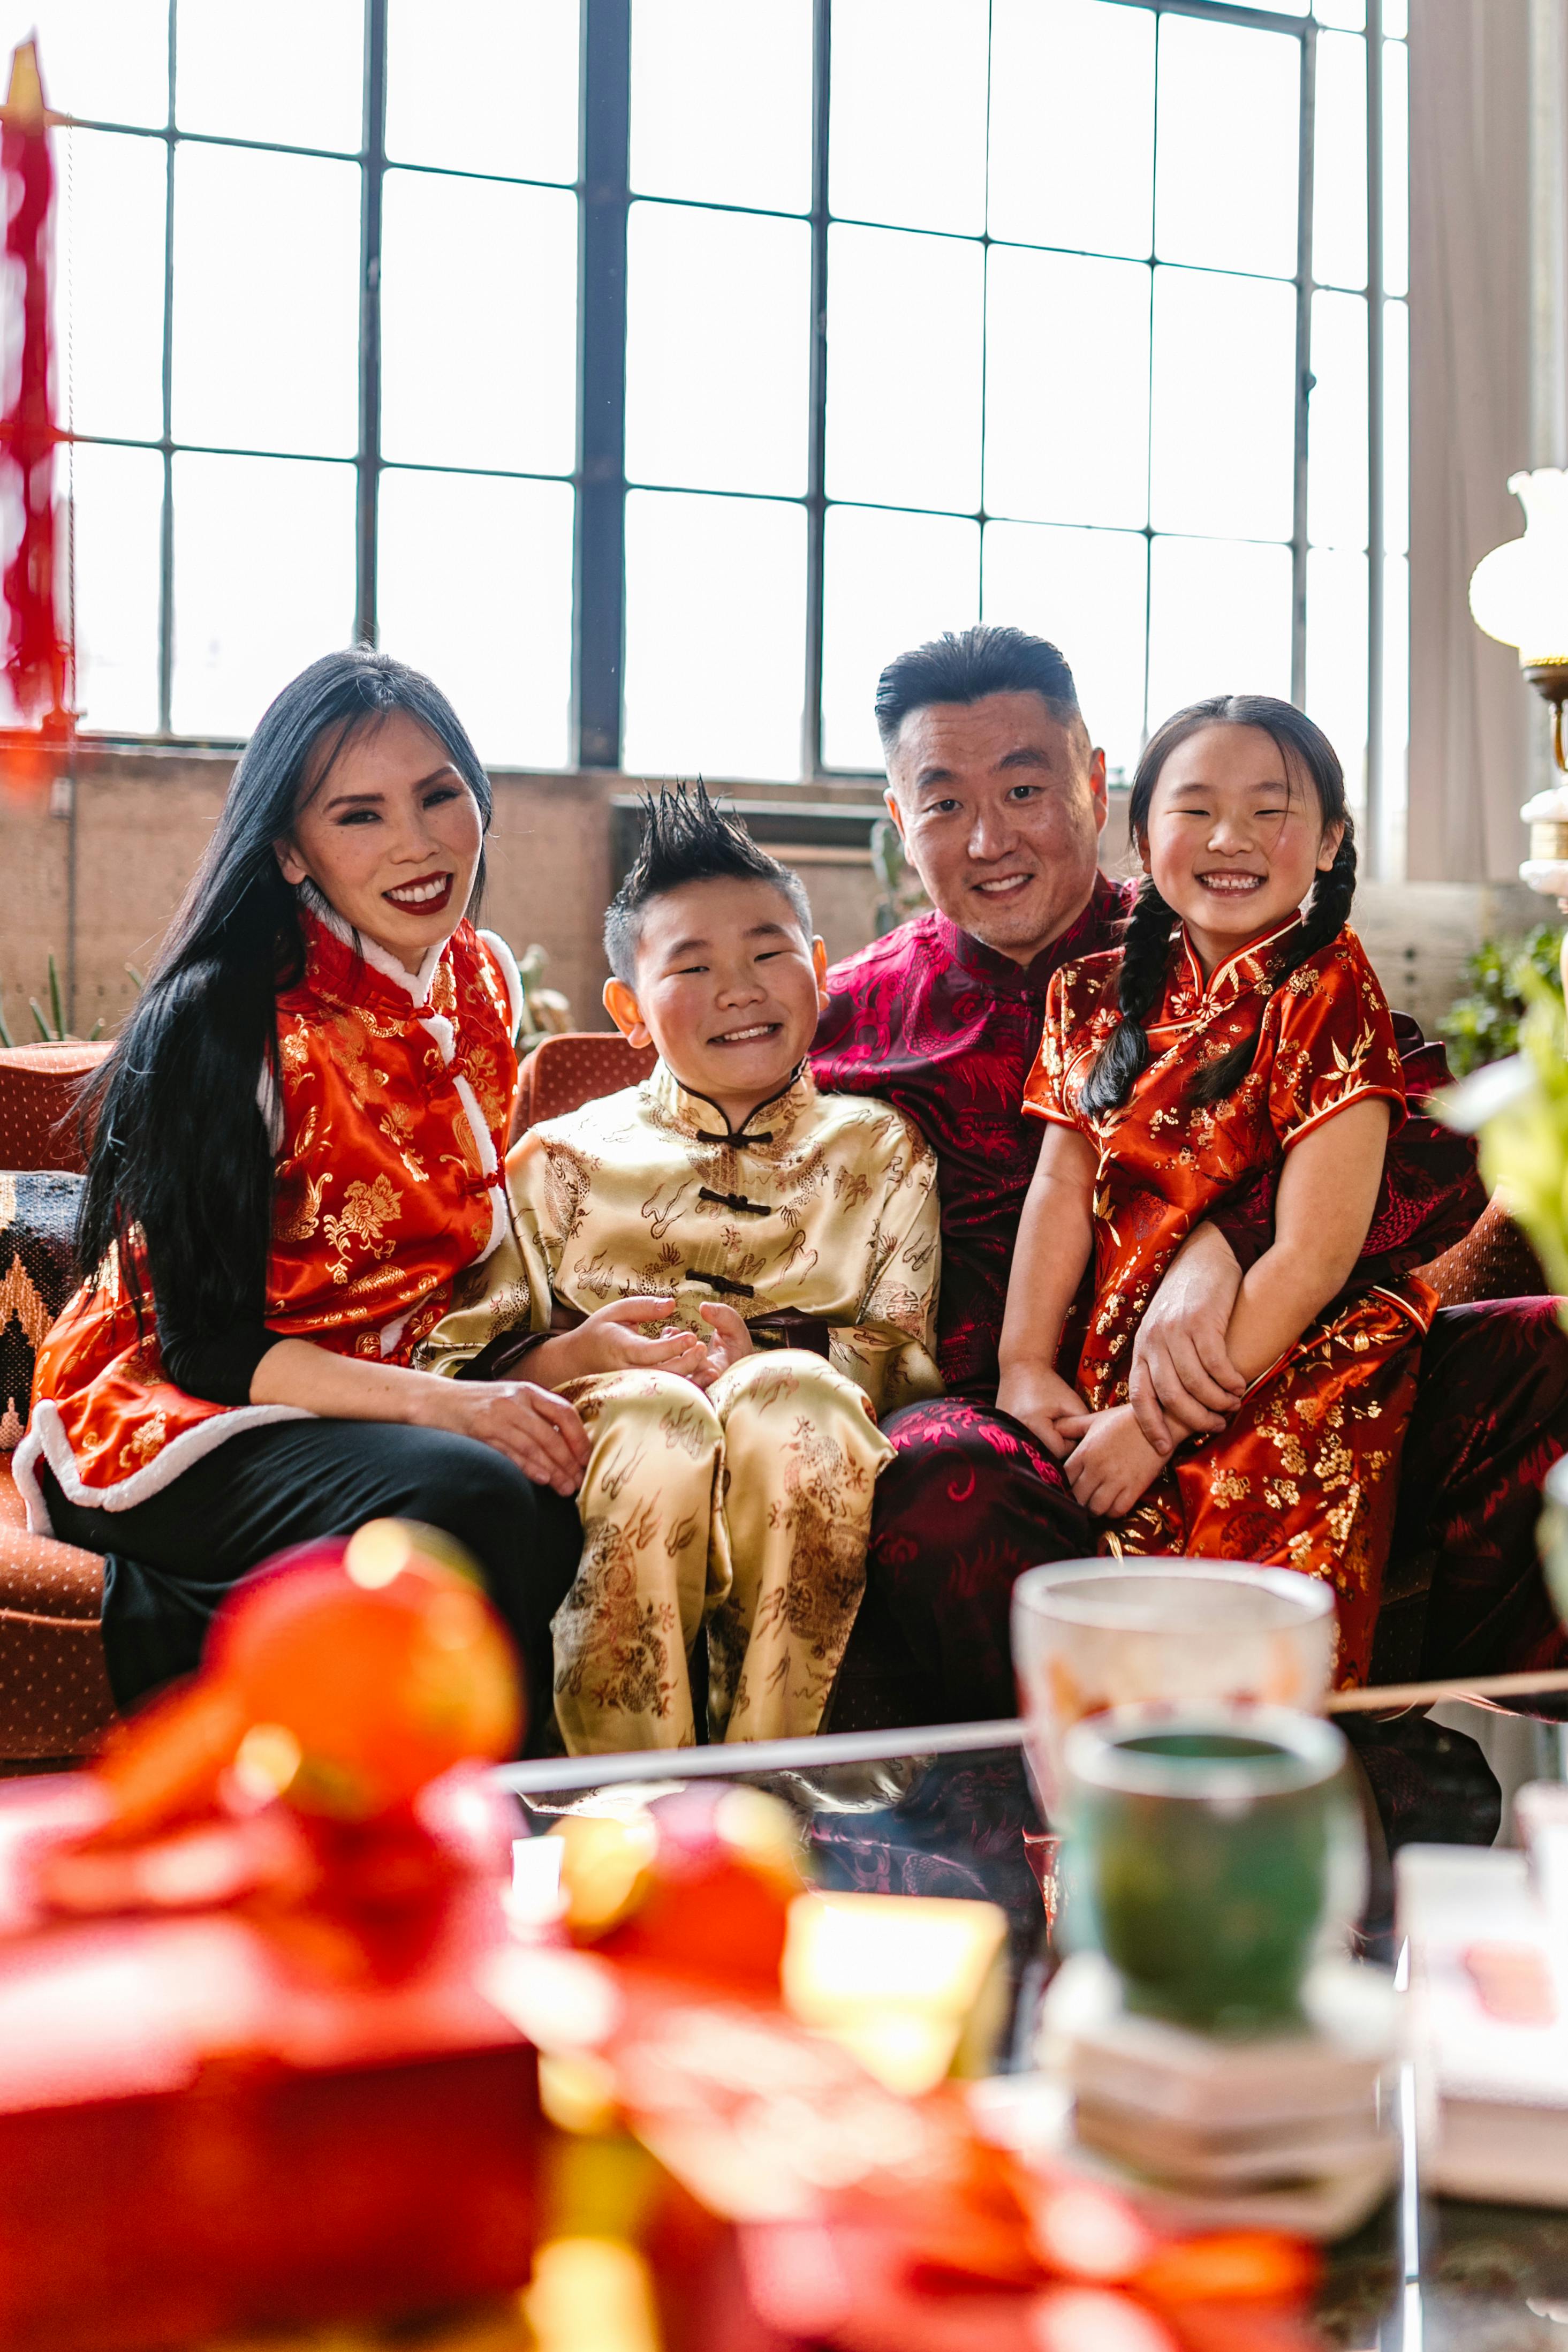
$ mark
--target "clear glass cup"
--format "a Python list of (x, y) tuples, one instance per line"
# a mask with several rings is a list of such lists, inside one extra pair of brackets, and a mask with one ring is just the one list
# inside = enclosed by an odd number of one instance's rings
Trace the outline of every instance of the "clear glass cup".
[(1126, 1561), (1096, 1559), (1037, 1567), (1019, 1578), (1012, 1600), (1012, 1649), (1031, 1763), (1045, 1808), (1054, 1814), (1062, 1783), (1062, 1741), (1075, 1722), (1112, 1708), (1148, 1703), (1190, 1707), (1254, 1704), (1319, 1714), (1330, 1685), (1335, 1635), (1334, 1596), (1322, 1582), (1293, 1571), (1204, 1560), (1173, 1559)]

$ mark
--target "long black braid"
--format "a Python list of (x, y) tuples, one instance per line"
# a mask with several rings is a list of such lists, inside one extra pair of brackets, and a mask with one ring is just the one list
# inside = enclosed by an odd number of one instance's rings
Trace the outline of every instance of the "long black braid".
[(1149, 877), (1145, 879), (1125, 928), (1118, 984), (1119, 1022), (1102, 1049), (1081, 1093), (1082, 1108), (1097, 1117), (1120, 1106), (1147, 1063), (1149, 1052), (1145, 1023), (1162, 993), (1176, 916)]
[[(1346, 804), (1341, 764), (1325, 735), (1295, 707), (1270, 697), (1232, 696), (1209, 698), (1176, 713), (1151, 738), (1136, 773), (1130, 805), (1130, 828), (1135, 840), (1146, 839), (1148, 814), (1157, 779), (1167, 759), (1189, 736), (1215, 724), (1252, 726), (1271, 736), (1290, 766), (1303, 768), (1313, 782), (1323, 824), (1341, 824), (1344, 831), (1331, 868), (1318, 876), (1305, 917), (1286, 957), (1273, 970), (1272, 989), (1277, 991), (1299, 967), (1338, 936), (1349, 918), (1357, 868), (1354, 825)], [(1120, 1107), (1149, 1058), (1145, 1022), (1162, 994), (1176, 916), (1150, 878), (1142, 885), (1124, 933), (1118, 992), (1120, 1020), (1100, 1053), (1081, 1094), (1082, 1107), (1096, 1117)], [(1252, 1068), (1259, 1030), (1203, 1071), (1193, 1090), (1198, 1101), (1211, 1104), (1232, 1094)]]

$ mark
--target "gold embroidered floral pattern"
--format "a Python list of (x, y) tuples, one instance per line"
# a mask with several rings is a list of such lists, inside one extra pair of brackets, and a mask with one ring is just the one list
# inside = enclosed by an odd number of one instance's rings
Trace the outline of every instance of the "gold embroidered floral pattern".
[[(406, 1363), (448, 1307), (454, 1284), (490, 1234), (488, 1203), (475, 1192), (469, 1127), (406, 988), (373, 969), (326, 925), (307, 915), (305, 976), (277, 999), (278, 1114), (275, 1222), (264, 1293), (268, 1328), (369, 1360)], [(141, 1332), (117, 1256), (113, 1253), (68, 1306), (40, 1349), (37, 1395), (52, 1402), (86, 1486), (105, 1494), (225, 1411), (180, 1392), (164, 1377), (154, 1335)], [(516, 1077), (508, 1018), (491, 950), (461, 924), (437, 964), (431, 1002), (451, 1007), (455, 1055), (480, 1055), (493, 1075), (491, 1144), (503, 1153)], [(382, 1331), (397, 1334), (390, 1356), (382, 1357)]]
[[(1151, 1059), (1126, 1106), (1102, 1122), (1082, 1113), (1080, 1096), (1114, 989), (1119, 959), (1097, 955), (1056, 975), (1048, 996), (1044, 1044), (1025, 1099), (1040, 1116), (1080, 1128), (1097, 1146), (1095, 1300), (1079, 1361), (1066, 1370), (1095, 1411), (1125, 1400), (1132, 1346), (1149, 1298), (1193, 1227), (1319, 1123), (1368, 1095), (1403, 1107), (1403, 1078), (1387, 1008), (1354, 934), (1345, 930), (1275, 990), (1271, 982), (1284, 935), (1218, 969), (1207, 982), (1178, 934), (1163, 1000), (1148, 1025)], [(1300, 1567), (1333, 1583), (1340, 1611), (1339, 1676), (1364, 1677), (1392, 1524), (1395, 1475), (1431, 1295), (1414, 1278), (1396, 1294), (1347, 1292), (1250, 1391), (1227, 1431), (1183, 1449), (1127, 1517), (1105, 1532), (1104, 1545), (1132, 1554), (1195, 1554)], [(1245, 1035), (1255, 1039), (1251, 1070), (1231, 1096), (1210, 1107), (1194, 1100), (1193, 1079), (1217, 1055)]]
[(788, 1354), (744, 1359), (704, 1393), (665, 1373), (617, 1373), (574, 1382), (569, 1391), (589, 1429), (592, 1446), (580, 1499), (585, 1546), (576, 1581), (553, 1622), (557, 1718), (572, 1752), (689, 1743), (695, 1735), (688, 1656), (706, 1633), (708, 1658), (708, 1727), (715, 1738), (804, 1734), (817, 1727), (860, 1601), (874, 1475), (891, 1454), (859, 1389), (814, 1358)]
[(340, 1283), (347, 1279), (349, 1255), (356, 1243), (377, 1255), (390, 1255), (390, 1244), (384, 1252), (381, 1247), (385, 1225), (402, 1217), (402, 1202), (398, 1193), (383, 1171), (371, 1184), (356, 1179), (346, 1187), (342, 1215), (326, 1217), (324, 1229), (336, 1255), (330, 1266), (334, 1281)]
[[(553, 1303), (587, 1313), (614, 1298), (643, 1294), (673, 1298), (681, 1321), (707, 1334), (701, 1305), (718, 1298), (752, 1319), (790, 1309), (828, 1326), (832, 1361), (850, 1377), (865, 1381), (879, 1409), (939, 1392), (931, 1350), (939, 1253), (934, 1160), (925, 1144), (897, 1113), (869, 1098), (819, 1095), (808, 1075), (753, 1116), (742, 1138), (723, 1137), (719, 1115), (659, 1068), (646, 1085), (536, 1129), (507, 1157), (516, 1239), (490, 1260), (493, 1290), (528, 1297), (530, 1328), (547, 1328)], [(477, 1301), (438, 1329), (422, 1360), (449, 1368), (494, 1336), (489, 1318)]]

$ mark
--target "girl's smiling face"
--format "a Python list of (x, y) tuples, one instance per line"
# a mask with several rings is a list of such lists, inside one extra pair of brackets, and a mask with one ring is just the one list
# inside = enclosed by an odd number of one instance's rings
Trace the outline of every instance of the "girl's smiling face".
[(1318, 874), (1331, 868), (1343, 835), (1343, 824), (1324, 824), (1315, 789), (1266, 730), (1248, 725), (1218, 723), (1200, 729), (1174, 748), (1161, 770), (1150, 801), (1145, 833), (1137, 843), (1143, 862), (1161, 897), (1181, 917), (1206, 975), (1247, 944), (1282, 925), (1301, 907)]

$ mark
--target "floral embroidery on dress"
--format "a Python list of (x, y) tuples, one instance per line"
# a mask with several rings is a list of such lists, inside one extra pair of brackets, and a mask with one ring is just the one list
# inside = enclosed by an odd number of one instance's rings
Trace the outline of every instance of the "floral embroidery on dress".
[(336, 1255), (330, 1265), (333, 1280), (340, 1283), (346, 1281), (350, 1248), (358, 1242), (379, 1255), (390, 1255), (392, 1244), (380, 1248), (385, 1226), (402, 1216), (402, 1201), (384, 1171), (369, 1183), (356, 1179), (346, 1187), (342, 1216), (327, 1216), (324, 1229)]
[[(449, 1307), (455, 1283), (490, 1237), (490, 1203), (479, 1188), (469, 1122), (407, 989), (376, 970), (323, 922), (307, 916), (305, 971), (277, 1000), (277, 1115), (273, 1231), (264, 1287), (266, 1322), (281, 1336), (303, 1336), (340, 1353), (405, 1364)], [(103, 1493), (162, 1459), (234, 1410), (184, 1394), (166, 1380), (154, 1329), (141, 1328), (115, 1252), (68, 1304), (40, 1349), (35, 1400), (52, 1408), (87, 1487)], [(505, 1149), (515, 1062), (493, 951), (462, 923), (436, 961), (430, 1002), (452, 1004), (459, 1055), (478, 1055), (496, 1076), (490, 1142), (498, 1160)], [(328, 1212), (339, 1187), (347, 1187), (336, 1216)], [(389, 1326), (397, 1335), (388, 1356), (382, 1351)]]
[[(1119, 956), (1097, 955), (1058, 973), (1048, 993), (1043, 1045), (1025, 1097), (1036, 1115), (1080, 1129), (1100, 1150), (1094, 1197), (1094, 1303), (1072, 1360), (1060, 1365), (1095, 1412), (1126, 1402), (1133, 1345), (1148, 1302), (1189, 1233), (1320, 1123), (1361, 1098), (1385, 1098), (1402, 1118), (1405, 1085), (1388, 1010), (1354, 933), (1345, 930), (1275, 990), (1270, 978), (1290, 932), (1218, 968), (1206, 985), (1179, 932), (1163, 998), (1147, 1024), (1151, 1057), (1125, 1103), (1103, 1118), (1083, 1113), (1080, 1099), (1119, 970)], [(1419, 1281), (1359, 1293), (1354, 1281), (1249, 1393), (1227, 1431), (1181, 1449), (1134, 1510), (1104, 1537), (1129, 1555), (1194, 1554), (1300, 1567), (1332, 1582), (1340, 1606), (1340, 1676), (1365, 1676), (1392, 1524), (1398, 1449), (1413, 1397), (1418, 1344), (1431, 1311), (1431, 1295)], [(1255, 1038), (1252, 1067), (1229, 1097), (1211, 1106), (1196, 1100), (1194, 1078), (1244, 1035)]]

